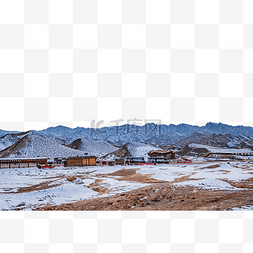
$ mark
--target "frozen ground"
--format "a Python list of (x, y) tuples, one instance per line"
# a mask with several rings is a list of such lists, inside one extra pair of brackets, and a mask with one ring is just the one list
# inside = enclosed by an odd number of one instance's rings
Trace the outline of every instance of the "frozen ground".
[(123, 170), (125, 173), (136, 170), (136, 176), (150, 176), (150, 179), (170, 182), (176, 186), (193, 186), (205, 189), (216, 190), (240, 191), (245, 189), (233, 186), (228, 182), (235, 181), (239, 181), (252, 178), (253, 166), (245, 162), (237, 162), (225, 163), (212, 162), (210, 163), (176, 164), (160, 165), (155, 166), (151, 165), (133, 166), (105, 166), (83, 167), (70, 168), (60, 167), (52, 169), (25, 168), (15, 169), (0, 169), (0, 210), (30, 210), (35, 208), (42, 207), (48, 204), (57, 205), (64, 203), (69, 203), (87, 199), (110, 196), (140, 188), (152, 184), (146, 181), (142, 181), (131, 178), (125, 178), (112, 173), (118, 172)]

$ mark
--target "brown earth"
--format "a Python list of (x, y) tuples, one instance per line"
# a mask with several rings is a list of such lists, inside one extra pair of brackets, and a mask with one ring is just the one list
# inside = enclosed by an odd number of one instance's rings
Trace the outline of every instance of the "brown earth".
[(151, 178), (152, 174), (144, 174), (146, 175), (140, 174), (138, 174), (134, 173), (136, 174), (120, 177), (122, 178), (117, 178), (117, 180), (122, 181), (135, 181), (141, 183), (159, 183), (164, 182), (163, 180), (159, 180)]
[(67, 145), (66, 146), (74, 149), (78, 149), (82, 143), (82, 141), (80, 138)]
[(128, 143), (126, 143), (117, 150), (103, 156), (100, 158), (104, 158), (108, 156), (109, 155), (115, 155), (117, 157), (121, 157), (124, 153), (124, 156), (131, 156), (131, 154), (127, 147)]
[(36, 191), (43, 190), (59, 186), (60, 184), (49, 185), (49, 184), (54, 182), (57, 180), (50, 180), (52, 181), (43, 182), (39, 184), (34, 185), (26, 187), (22, 187), (20, 188), (15, 192), (7, 192), (10, 193), (15, 193), (13, 194), (20, 193), (31, 192)]
[(127, 170), (123, 168), (123, 169), (120, 170), (112, 173), (102, 174), (98, 175), (104, 177), (112, 176), (116, 176), (119, 177), (120, 175), (120, 178), (114, 178), (120, 181), (133, 181), (141, 183), (161, 183), (166, 181), (164, 181), (151, 178), (152, 174), (140, 174), (135, 172), (140, 169), (127, 169)]
[(128, 176), (134, 174), (135, 174), (138, 169), (124, 169), (123, 167), (123, 169), (116, 171), (112, 173), (109, 173), (103, 175), (112, 176)]
[(231, 181), (223, 179), (223, 181), (227, 182), (228, 183), (232, 186), (237, 188), (252, 189), (253, 189), (253, 178), (247, 178), (249, 179), (245, 179), (240, 181)]
[(95, 191), (99, 193), (99, 195), (106, 194), (106, 193), (110, 193), (110, 190), (99, 185), (103, 180), (102, 179), (98, 179), (96, 180), (95, 181), (95, 182), (90, 184), (88, 187), (89, 188), (90, 188)]
[(69, 176), (71, 177), (67, 177), (67, 180), (70, 182), (72, 182), (78, 178), (75, 176)]
[(213, 164), (215, 165), (206, 166), (208, 167), (198, 168), (201, 169), (208, 169), (217, 168), (221, 166), (218, 164)]

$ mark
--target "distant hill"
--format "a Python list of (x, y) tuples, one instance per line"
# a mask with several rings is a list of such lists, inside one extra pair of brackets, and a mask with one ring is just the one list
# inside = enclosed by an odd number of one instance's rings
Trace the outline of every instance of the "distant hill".
[(68, 147), (82, 151), (92, 154), (96, 156), (102, 156), (104, 155), (115, 151), (119, 149), (105, 141), (101, 140), (78, 139), (73, 142), (67, 145)]
[(138, 126), (126, 124), (126, 125), (110, 127), (105, 127), (96, 130), (89, 128), (78, 127), (76, 128), (70, 128), (62, 126), (52, 127), (44, 130), (38, 131), (44, 135), (53, 138), (61, 144), (69, 144), (78, 139), (96, 139), (110, 142), (120, 146), (130, 142), (135, 142), (148, 143), (158, 145), (170, 145), (174, 144), (180, 140), (190, 136), (195, 133), (201, 135), (210, 136), (213, 134), (219, 135), (220, 134), (224, 135), (229, 134), (233, 136), (248, 137), (253, 135), (253, 128), (244, 126), (232, 126), (220, 123), (208, 123), (204, 126), (196, 126), (185, 124), (173, 125), (175, 124), (165, 125), (163, 124), (159, 125), (152, 123), (150, 123), (143, 126)]
[(243, 148), (247, 147), (249, 148), (253, 148), (253, 137), (239, 136), (234, 136), (230, 134), (224, 134), (226, 135), (220, 134), (213, 134), (209, 136), (207, 136), (203, 134), (197, 133), (193, 133), (193, 134), (189, 136), (182, 139), (175, 143), (175, 146), (183, 147), (184, 146), (193, 143), (206, 145), (215, 147), (232, 148)]
[(193, 143), (192, 144), (186, 145), (182, 148), (178, 154), (181, 155), (195, 155), (200, 156), (198, 155), (203, 155), (209, 152), (224, 153), (245, 153), (252, 152), (252, 150), (250, 149), (245, 148), (243, 149), (229, 148), (225, 148), (210, 146), (201, 144), (197, 144)]

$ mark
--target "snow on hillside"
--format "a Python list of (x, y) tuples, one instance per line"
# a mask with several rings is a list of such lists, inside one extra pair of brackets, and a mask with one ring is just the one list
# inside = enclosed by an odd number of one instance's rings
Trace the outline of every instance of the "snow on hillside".
[(141, 143), (137, 142), (130, 142), (125, 144), (115, 151), (110, 153), (103, 157), (104, 158), (107, 160), (109, 160), (121, 157), (122, 155), (126, 156), (143, 157), (147, 157), (149, 152), (152, 150), (156, 150), (160, 149), (152, 145), (148, 144)]
[(0, 137), (3, 137), (4, 135), (14, 133), (12, 134), (19, 133), (18, 131), (12, 131), (4, 130), (0, 129)]
[(202, 138), (207, 137), (203, 134), (197, 133), (193, 133), (192, 135), (188, 136), (187, 137), (180, 140), (173, 145), (178, 146), (182, 146), (187, 145), (191, 143), (196, 143)]
[(82, 128), (78, 127), (73, 129), (71, 128), (60, 125), (55, 127), (50, 127), (46, 129), (37, 132), (42, 134), (45, 136), (52, 138), (54, 138), (57, 142), (62, 143), (62, 139), (66, 141), (66, 144), (68, 144), (74, 141), (79, 138), (88, 139), (92, 139), (91, 134), (91, 130), (86, 128)]
[(119, 148), (117, 148), (105, 141), (101, 140), (83, 139), (81, 139), (81, 142), (78, 148), (77, 149), (81, 151), (84, 151), (88, 153), (92, 154), (96, 156), (102, 156), (115, 151)]
[(148, 156), (147, 154), (152, 150), (156, 150), (160, 149), (153, 146), (141, 143), (135, 142), (131, 142), (126, 145), (126, 147), (127, 147), (129, 151), (132, 156), (137, 156), (144, 157)]
[(85, 152), (73, 149), (62, 145), (48, 138), (35, 133), (29, 133), (28, 136), (29, 136), (29, 140), (27, 141), (25, 147), (21, 146), (18, 152), (13, 153), (8, 157), (35, 157), (39, 156), (52, 158), (59, 157), (77, 156), (78, 155), (80, 156), (85, 155)]
[(10, 133), (5, 135), (0, 138), (0, 151), (5, 149), (9, 147), (19, 140), (25, 136), (28, 132), (23, 132), (25, 133), (15, 134)]
[(188, 146), (194, 148), (204, 148), (208, 150), (209, 152), (213, 152), (228, 153), (243, 153), (252, 152), (252, 150), (250, 149), (243, 149), (227, 148), (222, 148), (214, 147), (206, 145), (191, 143), (193, 144), (189, 144)]

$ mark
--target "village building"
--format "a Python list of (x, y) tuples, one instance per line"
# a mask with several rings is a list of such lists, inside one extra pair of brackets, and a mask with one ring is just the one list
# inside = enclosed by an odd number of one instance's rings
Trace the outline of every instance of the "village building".
[(202, 157), (213, 158), (227, 158), (234, 159), (238, 157), (239, 156), (246, 157), (244, 158), (251, 156), (253, 156), (253, 152), (249, 152), (233, 151), (235, 152), (231, 151), (233, 152), (209, 152), (203, 155)]
[(138, 164), (145, 163), (145, 161), (144, 157), (126, 157), (125, 160), (125, 164), (137, 165)]
[(147, 162), (149, 163), (158, 164), (165, 164), (169, 163), (168, 159), (165, 157), (149, 157)]
[(124, 157), (120, 157), (122, 158), (115, 159), (115, 164), (118, 165), (125, 165), (125, 158)]
[(58, 157), (56, 158), (54, 158), (54, 164), (62, 164), (64, 159), (65, 158)]
[(176, 157), (175, 152), (170, 150), (152, 150), (148, 153), (149, 157), (164, 157), (168, 159), (175, 159)]
[(34, 167), (47, 166), (48, 164), (48, 158), (46, 157), (36, 157), (32, 158), (0, 158), (0, 169), (7, 168), (17, 168)]
[(75, 157), (68, 157), (66, 160), (66, 166), (96, 166), (96, 156), (79, 156)]

